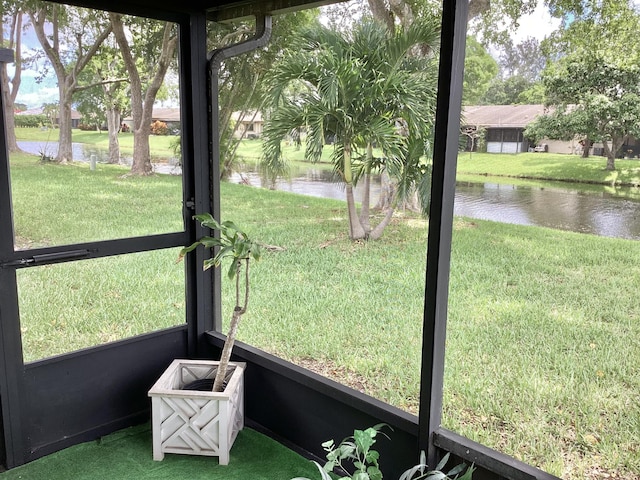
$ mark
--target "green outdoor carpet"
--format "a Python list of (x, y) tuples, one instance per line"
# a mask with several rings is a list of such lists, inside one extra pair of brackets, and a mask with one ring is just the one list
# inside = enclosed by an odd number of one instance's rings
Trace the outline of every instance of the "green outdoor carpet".
[(231, 450), (229, 466), (219, 466), (217, 457), (166, 454), (163, 461), (157, 462), (152, 459), (152, 438), (149, 424), (122, 430), (93, 442), (77, 445), (0, 474), (0, 480), (145, 480), (149, 479), (184, 480), (288, 480), (297, 476), (318, 478), (317, 469), (311, 462), (266, 436), (246, 428), (240, 432)]

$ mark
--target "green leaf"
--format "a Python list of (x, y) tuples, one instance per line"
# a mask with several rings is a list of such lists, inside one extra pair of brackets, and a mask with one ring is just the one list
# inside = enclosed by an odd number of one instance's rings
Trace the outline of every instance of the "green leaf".
[(371, 480), (369, 476), (366, 472), (357, 472), (352, 476), (352, 480)]
[(371, 480), (382, 480), (383, 476), (382, 473), (378, 467), (377, 467), (372, 466), (367, 469), (367, 472)]
[(377, 431), (372, 428), (370, 428), (364, 431), (360, 430), (354, 430), (354, 442), (360, 452), (365, 452), (369, 450), (371, 446), (375, 443), (375, 438)]
[(436, 467), (436, 470), (442, 470), (447, 463), (450, 456), (450, 453), (447, 453), (438, 464)]
[(365, 460), (370, 463), (376, 463), (376, 465), (379, 458), (379, 452), (375, 450), (370, 450), (366, 453), (365, 457)]
[(475, 470), (475, 468), (472, 464), (463, 475), (456, 480), (472, 480), (472, 475)]
[(329, 440), (324, 442), (320, 445), (326, 450), (333, 450), (334, 446), (334, 440)]

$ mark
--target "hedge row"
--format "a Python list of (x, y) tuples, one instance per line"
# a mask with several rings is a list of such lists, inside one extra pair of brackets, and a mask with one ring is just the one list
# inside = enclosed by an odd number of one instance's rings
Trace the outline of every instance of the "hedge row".
[(40, 127), (49, 123), (47, 116), (42, 114), (36, 115), (14, 115), (15, 123), (15, 127), (33, 127), (35, 128)]

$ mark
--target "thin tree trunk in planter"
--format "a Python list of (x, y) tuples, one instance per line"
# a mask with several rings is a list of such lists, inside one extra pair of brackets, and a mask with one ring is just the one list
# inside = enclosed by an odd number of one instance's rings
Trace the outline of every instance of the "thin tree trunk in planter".
[(249, 291), (249, 260), (244, 258), (245, 282), (245, 293), (243, 306), (240, 305), (240, 271), (242, 267), (242, 262), (238, 261), (236, 267), (236, 305), (233, 312), (229, 330), (227, 336), (221, 355), (212, 390), (214, 392), (222, 392), (224, 389), (224, 382), (234, 343), (237, 332), (238, 326), (242, 316), (246, 311), (248, 305)]
[(223, 386), (233, 347), (239, 323), (243, 313), (245, 310), (239, 307), (235, 307), (232, 317), (229, 331), (222, 352), (219, 365), (213, 385), (212, 391), (216, 392), (220, 392), (224, 390)]

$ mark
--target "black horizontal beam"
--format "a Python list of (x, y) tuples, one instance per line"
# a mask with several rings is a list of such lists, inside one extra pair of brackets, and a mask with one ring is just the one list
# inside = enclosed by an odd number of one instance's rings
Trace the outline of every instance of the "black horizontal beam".
[(210, 2), (211, 7), (207, 8), (209, 20), (222, 23), (229, 21), (247, 18), (259, 14), (264, 14), (277, 15), (296, 11), (304, 9), (314, 8), (339, 2), (344, 0), (275, 0), (257, 1), (245, 1), (224, 3), (216, 2)]
[(97, 258), (183, 246), (189, 243), (187, 232), (177, 232), (143, 237), (139, 237), (93, 242), (38, 248), (7, 253), (0, 259), (0, 268), (9, 267), (19, 268), (40, 265), (47, 263), (58, 263), (76, 260), (80, 258), (85, 259)]

